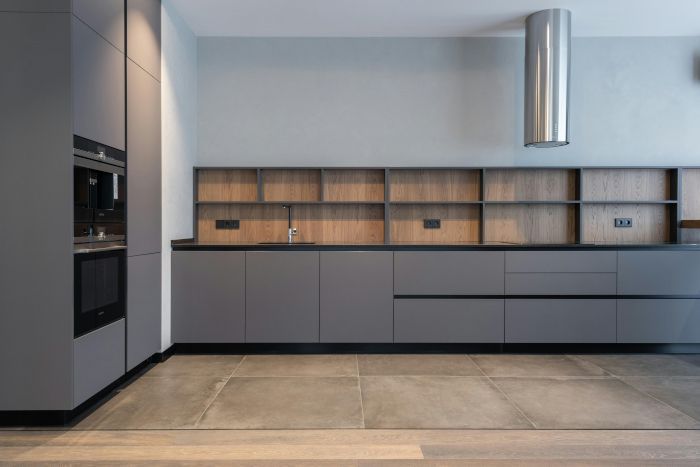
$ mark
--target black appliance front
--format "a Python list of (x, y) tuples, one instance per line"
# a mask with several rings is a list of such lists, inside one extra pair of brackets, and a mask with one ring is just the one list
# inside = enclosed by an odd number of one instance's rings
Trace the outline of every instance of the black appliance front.
[[(125, 178), (123, 169), (96, 162), (77, 158), (74, 167), (74, 220), (75, 224), (74, 237), (79, 238), (98, 238), (123, 239), (125, 227)], [(118, 235), (122, 238), (114, 238)]]
[(78, 337), (120, 319), (125, 316), (125, 249), (92, 253), (74, 254), (74, 337)]

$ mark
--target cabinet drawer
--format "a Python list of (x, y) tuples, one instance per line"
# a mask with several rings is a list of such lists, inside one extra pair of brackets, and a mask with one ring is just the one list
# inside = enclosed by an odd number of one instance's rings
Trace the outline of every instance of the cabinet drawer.
[(125, 374), (125, 320), (122, 319), (78, 338), (74, 340), (73, 358), (74, 362), (74, 407), (76, 407)]
[(700, 252), (696, 251), (619, 251), (618, 293), (622, 294), (643, 295), (700, 295)]
[(397, 295), (465, 295), (469, 294), (486, 295), (499, 295), (504, 293), (504, 252), (473, 252), (396, 252), (394, 256), (394, 290)]
[(505, 342), (510, 343), (614, 343), (616, 339), (616, 299), (507, 299), (505, 305)]
[(517, 295), (616, 295), (616, 273), (506, 273), (506, 294)]
[(618, 342), (625, 343), (700, 343), (700, 299), (619, 299), (618, 304)]
[(521, 273), (525, 272), (542, 273), (615, 273), (617, 269), (617, 251), (510, 251), (505, 253), (506, 273)]
[(398, 343), (498, 343), (503, 342), (504, 301), (500, 299), (396, 299), (394, 303), (394, 341)]

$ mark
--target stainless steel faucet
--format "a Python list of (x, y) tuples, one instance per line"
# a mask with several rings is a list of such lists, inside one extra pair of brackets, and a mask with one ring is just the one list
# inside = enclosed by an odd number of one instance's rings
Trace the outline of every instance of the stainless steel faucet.
[(298, 235), (297, 228), (293, 228), (292, 225), (292, 206), (290, 205), (283, 205), (283, 208), (288, 209), (288, 242), (289, 244), (293, 244), (293, 237), (297, 235)]

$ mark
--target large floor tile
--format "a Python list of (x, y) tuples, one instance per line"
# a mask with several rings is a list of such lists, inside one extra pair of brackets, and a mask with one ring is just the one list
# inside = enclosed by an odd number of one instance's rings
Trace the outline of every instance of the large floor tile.
[(663, 355), (637, 354), (635, 355), (581, 355), (579, 358), (595, 364), (614, 375), (619, 376), (700, 376), (700, 367), (682, 359), (672, 355)]
[(505, 396), (484, 377), (405, 376), (370, 376), (360, 377), (366, 428), (396, 428), (400, 429), (421, 428), (532, 428), (532, 424), (509, 402)]
[(630, 386), (614, 378), (494, 378), (493, 380), (527, 416), (538, 428), (561, 429), (681, 429), (700, 427), (696, 421), (671, 407), (643, 394)]
[(244, 429), (362, 428), (362, 410), (358, 378), (354, 377), (333, 377), (329, 378), (311, 377), (238, 377), (230, 379), (206, 412), (199, 423), (199, 428)]
[(605, 375), (604, 371), (599, 367), (577, 358), (563, 355), (472, 355), (471, 357), (487, 376), (538, 377), (563, 376), (598, 376)]
[(194, 428), (198, 419), (225, 383), (226, 378), (194, 376), (172, 378), (145, 376), (133, 383), (78, 424), (77, 429), (161, 429)]
[(697, 420), (700, 420), (700, 378), (676, 377), (625, 377), (623, 381), (648, 394), (691, 416)]
[(358, 355), (360, 376), (403, 376), (426, 375), (463, 376), (484, 376), (480, 370), (468, 356), (460, 354), (452, 355), (438, 355), (427, 354), (423, 355)]
[(271, 377), (294, 376), (335, 377), (350, 376), (358, 376), (356, 355), (248, 355), (244, 360), (234, 374), (234, 376), (250, 376)]
[(243, 357), (239, 355), (174, 355), (164, 362), (156, 365), (145, 374), (148, 376), (165, 376), (169, 377), (190, 376), (221, 377), (229, 377), (240, 363)]

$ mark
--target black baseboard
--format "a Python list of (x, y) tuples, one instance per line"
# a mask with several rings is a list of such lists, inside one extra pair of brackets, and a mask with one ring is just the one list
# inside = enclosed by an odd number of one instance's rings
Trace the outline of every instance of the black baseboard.
[(86, 416), (109, 399), (116, 389), (139, 377), (150, 365), (164, 361), (172, 354), (172, 347), (165, 352), (154, 354), (111, 384), (74, 409), (70, 410), (34, 410), (0, 411), (0, 428), (5, 427), (55, 427), (68, 426)]
[(331, 353), (340, 354), (357, 353), (378, 354), (425, 353), (551, 353), (555, 354), (576, 353), (650, 353), (673, 354), (700, 353), (700, 344), (513, 344), (484, 343), (476, 344), (407, 344), (385, 343), (350, 344), (331, 343), (281, 344), (223, 343), (190, 344), (179, 343), (171, 346), (174, 354), (316, 354)]

